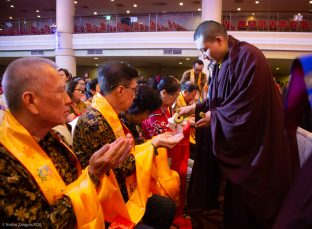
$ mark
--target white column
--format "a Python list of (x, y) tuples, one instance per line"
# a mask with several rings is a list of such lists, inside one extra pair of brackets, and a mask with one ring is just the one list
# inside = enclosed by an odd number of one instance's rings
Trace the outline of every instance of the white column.
[(70, 73), (74, 76), (76, 76), (76, 61), (73, 48), (72, 42), (73, 38), (74, 18), (74, 0), (56, 0), (56, 21), (57, 31), (55, 35), (56, 37), (55, 57), (56, 63), (60, 68), (64, 68), (68, 69)]
[(201, 19), (202, 21), (213, 20), (218, 22), (221, 23), (222, 17), (222, 0), (202, 0), (201, 17)]

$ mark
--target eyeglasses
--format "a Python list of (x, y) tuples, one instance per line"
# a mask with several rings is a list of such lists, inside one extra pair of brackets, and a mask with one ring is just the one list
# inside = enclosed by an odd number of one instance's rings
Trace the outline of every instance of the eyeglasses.
[(112, 86), (111, 89), (113, 89), (117, 87), (121, 87), (119, 86), (126, 88), (132, 89), (134, 92), (135, 94), (137, 92), (138, 88), (139, 87), (133, 87), (135, 88), (123, 85), (118, 85), (116, 86)]
[(126, 88), (132, 89), (134, 92), (135, 94), (137, 92), (138, 88), (139, 87), (136, 87), (132, 88), (134, 87), (124, 86)]
[(80, 92), (80, 94), (84, 94), (85, 92), (83, 90), (79, 89), (74, 89)]

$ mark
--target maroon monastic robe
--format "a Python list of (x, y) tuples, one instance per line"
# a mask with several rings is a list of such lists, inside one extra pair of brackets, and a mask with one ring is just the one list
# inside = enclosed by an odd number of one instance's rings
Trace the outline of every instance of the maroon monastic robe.
[[(271, 71), (263, 55), (259, 49), (248, 43), (239, 41), (229, 35), (229, 51), (221, 63), (215, 66), (212, 82), (210, 86), (209, 97), (205, 103), (197, 106), (196, 111), (197, 119), (200, 111), (211, 110), (211, 127), (198, 130), (204, 135), (197, 138), (198, 151), (193, 170), (188, 198), (191, 210), (201, 209), (206, 210), (215, 208), (218, 185), (216, 181), (219, 175), (218, 169), (221, 169), (227, 180), (225, 195), (224, 224), (225, 228), (271, 228), (299, 167), (299, 159), (297, 150), (290, 150), (289, 144), (295, 144), (295, 137), (288, 141), (283, 122), (283, 106), (280, 93), (276, 90)], [(206, 193), (200, 190), (208, 190)]]

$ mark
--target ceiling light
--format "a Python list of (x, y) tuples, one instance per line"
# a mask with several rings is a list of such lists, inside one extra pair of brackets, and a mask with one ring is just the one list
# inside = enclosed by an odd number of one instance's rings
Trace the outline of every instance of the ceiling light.
[(99, 13), (95, 12), (92, 14), (96, 15)]
[(260, 2), (259, 1), (255, 1), (255, 4), (259, 4)]
[(35, 11), (38, 13), (41, 11), (37, 10)]
[(98, 64), (94, 65), (97, 67), (98, 67)]
[(137, 8), (135, 7), (139, 6), (137, 4), (133, 4), (133, 7)]
[(14, 8), (14, 5), (10, 5), (11, 8)]
[(183, 6), (183, 2), (180, 2), (179, 5), (182, 6)]
[(190, 58), (186, 58), (186, 60), (190, 60)]
[(107, 15), (106, 18), (106, 20), (111, 20), (111, 16), (109, 15)]
[(276, 69), (277, 70), (279, 70), (278, 66)]
[(180, 62), (179, 61), (179, 65), (182, 65), (184, 63)]
[(10, 17), (8, 18), (12, 20), (13, 18), (14, 17)]
[(309, 1), (310, 4), (312, 4), (312, 1)]
[(1, 31), (4, 29), (0, 28), (0, 32)]
[(74, 1), (74, 4), (77, 4), (78, 2), (79, 1)]
[(111, 0), (111, 2), (114, 2), (114, 0)]
[(201, 11), (201, 8), (196, 9), (199, 11)]
[(10, 2), (10, 0), (7, 0), (7, 2)]
[(97, 60), (99, 58), (95, 57), (94, 60)]
[(39, 15), (36, 17), (40, 18), (42, 16)]
[(237, 11), (241, 11), (241, 8), (237, 8)]
[(256, 13), (252, 13), (252, 16), (256, 15), (254, 14)]
[(27, 24), (27, 22), (25, 21), (22, 23)]
[(128, 15), (130, 12), (129, 10), (126, 11)]

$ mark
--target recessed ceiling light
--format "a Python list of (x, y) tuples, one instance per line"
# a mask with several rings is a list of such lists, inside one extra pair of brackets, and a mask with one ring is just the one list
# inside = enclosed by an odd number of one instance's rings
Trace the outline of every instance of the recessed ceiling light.
[(74, 4), (77, 4), (78, 2), (79, 1), (74, 1)]
[(7, 2), (10, 2), (10, 0), (7, 0)]
[(38, 15), (36, 16), (39, 18), (42, 16)]
[(278, 66), (276, 69), (277, 70), (279, 70)]
[(312, 4), (312, 1), (309, 1), (310, 4)]
[(137, 8), (135, 7), (139, 6), (137, 4), (133, 4), (133, 7)]
[(99, 13), (95, 12), (92, 14), (96, 15)]
[(97, 60), (99, 58), (95, 57), (94, 60)]
[(0, 28), (0, 32), (1, 31), (4, 29)]
[(254, 14), (256, 13), (252, 13), (252, 16), (256, 15)]
[(183, 6), (183, 2), (180, 2), (179, 5), (182, 6)]
[(129, 10), (126, 11), (128, 15), (130, 12)]
[(184, 63), (180, 62), (179, 61), (179, 65), (182, 65)]
[(114, 0), (111, 0), (111, 2), (114, 2)]
[(186, 58), (186, 60), (190, 60), (190, 58)]
[(13, 18), (14, 17), (10, 17), (8, 18), (12, 20)]
[(255, 4), (259, 4), (260, 2), (259, 1), (255, 1)]
[(94, 66), (98, 67), (100, 65), (97, 64)]
[(196, 9), (199, 11), (201, 11), (201, 8)]
[(14, 5), (10, 5), (11, 8), (14, 8)]
[(237, 11), (241, 11), (241, 8), (237, 8)]
[(38, 13), (41, 11), (37, 10), (35, 11)]

